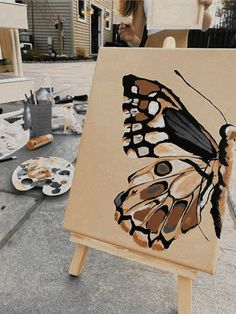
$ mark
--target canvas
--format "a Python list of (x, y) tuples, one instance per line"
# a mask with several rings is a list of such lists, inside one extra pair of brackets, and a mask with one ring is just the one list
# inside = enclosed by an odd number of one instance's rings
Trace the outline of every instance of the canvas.
[(203, 20), (204, 10), (204, 6), (199, 4), (199, 0), (149, 0), (149, 9), (147, 23), (147, 29), (201, 29)]
[(232, 155), (236, 134), (236, 118), (234, 102), (235, 94), (234, 83), (236, 79), (236, 74), (233, 70), (236, 64), (236, 52), (232, 50), (157, 49), (153, 48), (101, 48), (94, 78), (79, 155), (65, 218), (64, 227), (68, 231), (126, 249), (197, 270), (213, 273), (216, 265), (217, 254), (225, 209), (227, 188), (232, 166)]

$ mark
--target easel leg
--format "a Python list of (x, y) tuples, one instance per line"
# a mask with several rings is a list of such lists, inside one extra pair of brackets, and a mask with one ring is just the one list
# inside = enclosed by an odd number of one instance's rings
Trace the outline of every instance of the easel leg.
[(83, 270), (88, 250), (88, 247), (80, 244), (76, 244), (75, 252), (74, 253), (70, 266), (69, 270), (69, 274), (73, 276), (79, 276)]
[(191, 314), (192, 312), (192, 279), (187, 278), (180, 276), (178, 276), (178, 314)]

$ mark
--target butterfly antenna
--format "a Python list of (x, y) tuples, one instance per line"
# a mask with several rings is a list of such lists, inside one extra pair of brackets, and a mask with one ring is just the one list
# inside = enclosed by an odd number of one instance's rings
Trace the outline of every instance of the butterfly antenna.
[(210, 99), (205, 96), (199, 91), (186, 81), (184, 77), (182, 76), (178, 70), (174, 70), (175, 74), (176, 74), (180, 77), (181, 77), (182, 80), (191, 88), (205, 99), (217, 110), (218, 110), (223, 118), (226, 124), (227, 124), (227, 122), (226, 118), (221, 110), (215, 105), (213, 103)]

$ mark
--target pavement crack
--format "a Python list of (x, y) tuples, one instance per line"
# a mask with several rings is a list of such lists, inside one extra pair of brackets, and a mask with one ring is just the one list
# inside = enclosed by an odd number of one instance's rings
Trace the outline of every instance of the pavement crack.
[(230, 215), (234, 223), (234, 227), (236, 228), (236, 211), (235, 206), (231, 197), (229, 193), (228, 195), (227, 199), (227, 203), (229, 208)]
[[(19, 196), (23, 194), (20, 192), (19, 193), (17, 192), (9, 191), (4, 189), (0, 189), (0, 192), (5, 193), (12, 195), (17, 195)], [(29, 194), (31, 195), (24, 194), (25, 198), (26, 197), (32, 198), (39, 199), (39, 194), (33, 193)]]
[(220, 247), (220, 250), (223, 252), (228, 251), (232, 252), (236, 252), (236, 249), (228, 248), (224, 247)]
[(0, 242), (0, 249), (2, 249), (8, 242), (13, 236), (20, 228), (30, 217), (33, 212), (39, 207), (45, 198), (45, 196), (41, 196), (40, 198), (39, 196), (35, 204), (31, 207), (29, 209), (25, 214), (17, 223), (5, 236)]

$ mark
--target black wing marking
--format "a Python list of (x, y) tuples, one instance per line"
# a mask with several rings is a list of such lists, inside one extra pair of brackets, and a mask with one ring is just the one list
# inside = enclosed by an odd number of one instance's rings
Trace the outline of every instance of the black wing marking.
[[(186, 155), (193, 154), (191, 155), (200, 157), (206, 162), (217, 157), (218, 146), (210, 134), (204, 128), (187, 110), (179, 98), (167, 87), (157, 81), (148, 80), (131, 75), (128, 75), (123, 77), (124, 96), (128, 97), (129, 101), (123, 104), (123, 110), (126, 114), (125, 118), (124, 147), (126, 154), (133, 153), (134, 157), (158, 157), (162, 156), (158, 150), (155, 153), (155, 147), (162, 143), (170, 143), (176, 145), (175, 149), (179, 147), (182, 151), (187, 151)], [(150, 111), (150, 105), (156, 105), (154, 112)], [(148, 140), (153, 133), (155, 136), (155, 140)]]
[(217, 153), (211, 142), (204, 133), (206, 130), (198, 123), (196, 121), (190, 114), (187, 114), (183, 111), (177, 111), (171, 108), (167, 108), (163, 110), (164, 120), (166, 124), (166, 129), (169, 135), (169, 141), (184, 149), (185, 150), (190, 152), (197, 156), (201, 156), (205, 160), (209, 160), (213, 159), (217, 157)]

